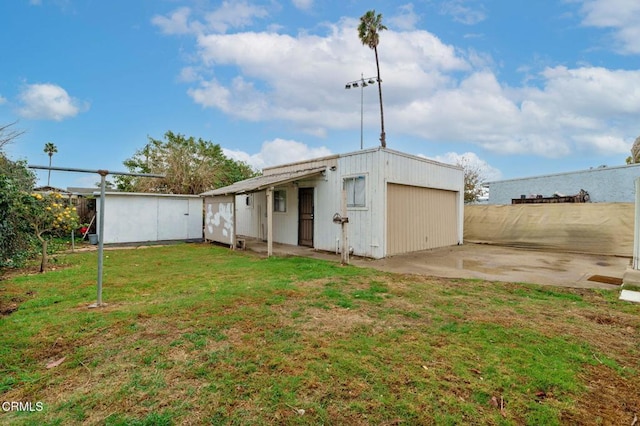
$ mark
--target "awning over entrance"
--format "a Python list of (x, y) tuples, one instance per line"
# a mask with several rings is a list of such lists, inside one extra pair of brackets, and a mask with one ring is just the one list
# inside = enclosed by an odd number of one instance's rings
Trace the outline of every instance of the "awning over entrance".
[(257, 177), (237, 182), (231, 185), (202, 193), (201, 196), (210, 196), (233, 195), (261, 191), (272, 187), (281, 185), (298, 180), (321, 174), (326, 170), (326, 166), (291, 172), (281, 173)]
[(326, 170), (326, 166), (307, 169), (261, 176), (234, 183), (225, 187), (202, 193), (201, 196), (206, 197), (226, 197), (230, 196), (231, 200), (226, 202), (232, 223), (229, 227), (231, 232), (231, 244), (234, 249), (237, 243), (236, 236), (236, 216), (235, 195), (244, 194), (265, 190), (267, 205), (266, 209), (267, 217), (267, 234), (268, 256), (272, 256), (273, 252), (273, 193), (276, 186), (322, 174)]

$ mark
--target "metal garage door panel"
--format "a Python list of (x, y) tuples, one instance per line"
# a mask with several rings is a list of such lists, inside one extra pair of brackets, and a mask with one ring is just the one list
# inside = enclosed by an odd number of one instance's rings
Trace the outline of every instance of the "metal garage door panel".
[(386, 255), (391, 255), (446, 246), (457, 244), (457, 192), (396, 184), (387, 184), (387, 246)]

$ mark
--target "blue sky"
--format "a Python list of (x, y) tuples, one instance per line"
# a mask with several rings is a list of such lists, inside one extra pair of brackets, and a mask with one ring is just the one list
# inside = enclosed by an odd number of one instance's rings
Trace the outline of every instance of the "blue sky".
[[(345, 83), (376, 72), (373, 51), (361, 45), (356, 32), (359, 17), (369, 8), (383, 14), (387, 30), (382, 33), (379, 49), (388, 148), (451, 162), (463, 155), (483, 169), (487, 179), (511, 178), (623, 164), (640, 129), (640, 3), (636, 0), (538, 0), (534, 1), (428, 0), (407, 2), (334, 0), (135, 0), (13, 0), (0, 2), (0, 30), (3, 56), (0, 71), (0, 124), (19, 121), (16, 127), (27, 132), (7, 149), (12, 158), (46, 165), (45, 142), (55, 142), (59, 151), (53, 158), (53, 165), (95, 169), (124, 170), (122, 162), (147, 142), (147, 136), (160, 139), (167, 130), (219, 143), (229, 155), (259, 168), (334, 153), (356, 151), (360, 145), (360, 94), (364, 98), (364, 147), (377, 146), (380, 131), (379, 108), (376, 86), (345, 91)], [(92, 186), (98, 176), (52, 173), (52, 186)]]

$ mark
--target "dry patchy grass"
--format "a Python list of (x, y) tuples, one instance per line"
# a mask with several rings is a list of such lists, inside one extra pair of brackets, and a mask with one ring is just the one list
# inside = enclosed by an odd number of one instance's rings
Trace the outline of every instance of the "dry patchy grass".
[[(112, 252), (106, 265), (105, 296), (110, 305), (103, 310), (86, 310), (92, 294), (90, 254), (69, 257), (70, 267), (41, 276), (16, 277), (2, 283), (0, 298), (19, 298), (18, 307), (2, 317), (0, 364), (4, 378), (0, 386), (3, 401), (43, 401), (46, 409), (37, 413), (1, 413), (0, 423), (101, 424), (441, 424), (469, 423), (496, 424), (630, 424), (639, 411), (640, 308), (617, 300), (617, 294), (604, 291), (558, 289), (529, 285), (394, 275), (307, 259), (265, 259), (204, 245), (183, 245), (144, 251)], [(58, 367), (45, 369), (47, 363), (65, 357)]]

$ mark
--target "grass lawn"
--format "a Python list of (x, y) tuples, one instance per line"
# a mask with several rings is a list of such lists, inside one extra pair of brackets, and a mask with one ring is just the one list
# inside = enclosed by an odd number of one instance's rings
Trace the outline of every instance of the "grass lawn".
[[(392, 274), (304, 258), (265, 258), (204, 244), (186, 244), (174, 246), (105, 251), (104, 309), (87, 309), (96, 297), (96, 252), (64, 256), (54, 270), (43, 274), (16, 276), (0, 282), (0, 402), (32, 402), (32, 412), (0, 411), (1, 424), (57, 424), (158, 425), (181, 424), (505, 424), (631, 424), (640, 414), (640, 306), (617, 300), (618, 291), (573, 290), (524, 284), (444, 279)], [(47, 364), (65, 358), (59, 365), (47, 369)]]

